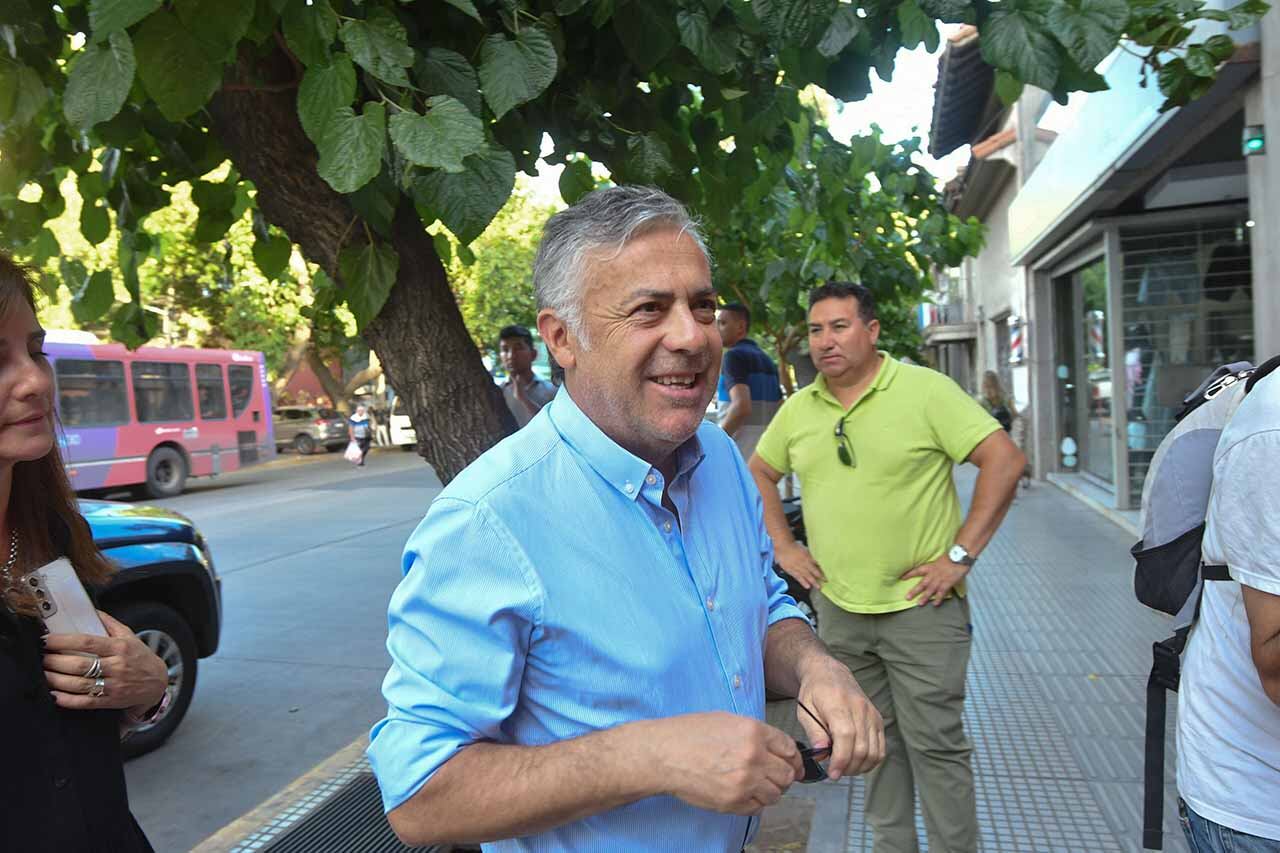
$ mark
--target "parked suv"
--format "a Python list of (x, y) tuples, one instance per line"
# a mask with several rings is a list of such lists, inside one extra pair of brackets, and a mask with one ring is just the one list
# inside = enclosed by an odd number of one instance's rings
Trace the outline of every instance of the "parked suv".
[(142, 754), (158, 747), (174, 732), (189, 707), (195, 687), (198, 659), (212, 655), (218, 647), (221, 625), (220, 583), (206, 542), (191, 522), (180, 514), (158, 507), (81, 499), (80, 510), (90, 525), (95, 543), (119, 569), (97, 596), (98, 606), (132, 629), (167, 665), (169, 677), (169, 705), (157, 721), (136, 731), (121, 745), (127, 758)]
[(300, 454), (312, 454), (321, 446), (332, 452), (345, 447), (349, 439), (347, 419), (335, 409), (303, 406), (283, 406), (273, 410), (273, 427), (277, 451), (290, 445)]

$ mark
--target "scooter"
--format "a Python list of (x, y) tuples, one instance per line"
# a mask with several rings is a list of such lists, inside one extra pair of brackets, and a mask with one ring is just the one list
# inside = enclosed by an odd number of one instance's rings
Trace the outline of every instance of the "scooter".
[[(797, 580), (788, 574), (775, 562), (774, 571), (786, 582), (788, 594), (795, 599), (797, 606), (816, 630), (818, 622), (818, 617), (811, 598), (811, 590), (807, 589)], [(800, 497), (782, 499), (783, 510), (790, 530), (797, 543), (807, 544)]]

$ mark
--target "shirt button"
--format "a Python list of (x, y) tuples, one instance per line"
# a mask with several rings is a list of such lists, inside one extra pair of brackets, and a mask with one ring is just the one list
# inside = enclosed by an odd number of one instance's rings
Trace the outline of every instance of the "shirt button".
[(741, 676), (737, 675), (734, 675), (733, 680), (733, 684), (734, 688), (741, 688), (742, 684)]
[(656, 484), (657, 478), (651, 474), (646, 477), (646, 482), (651, 486)]
[(630, 481), (624, 484), (624, 489), (626, 493), (630, 494), (634, 492), (634, 486)]
[(663, 523), (663, 528), (666, 533), (671, 533), (673, 528), (672, 524), (669, 520)]
[(716, 606), (715, 601), (712, 597), (708, 597), (706, 600), (707, 609), (710, 611), (714, 611)]

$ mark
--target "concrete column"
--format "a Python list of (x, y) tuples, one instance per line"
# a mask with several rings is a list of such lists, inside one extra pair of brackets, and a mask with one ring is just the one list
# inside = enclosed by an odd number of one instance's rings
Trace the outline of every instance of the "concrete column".
[(1056, 468), (1058, 402), (1056, 398), (1055, 359), (1055, 333), (1052, 288), (1048, 275), (1038, 275), (1028, 267), (1023, 267), (1029, 299), (1027, 304), (1025, 334), (1026, 338), (1032, 419), (1029, 440), (1024, 450), (1032, 462), (1035, 475), (1041, 479)]
[(1255, 225), (1251, 236), (1252, 254), (1255, 348), (1255, 360), (1261, 361), (1280, 353), (1280, 14), (1273, 12), (1264, 16), (1261, 22), (1261, 76), (1245, 92), (1245, 124), (1264, 126), (1269, 137), (1267, 154), (1245, 158), (1248, 165), (1250, 215)]

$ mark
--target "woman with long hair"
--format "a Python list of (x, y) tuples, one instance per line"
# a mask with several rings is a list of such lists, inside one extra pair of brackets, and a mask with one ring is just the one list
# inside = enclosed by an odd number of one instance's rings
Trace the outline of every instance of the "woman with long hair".
[(1006, 432), (1011, 432), (1014, 416), (1014, 406), (1005, 391), (998, 375), (995, 371), (988, 370), (984, 372), (981, 387), (981, 394), (979, 401), (996, 420)]
[(127, 627), (99, 611), (107, 636), (46, 633), (27, 575), (65, 556), (91, 595), (114, 571), (94, 544), (89, 527), (80, 513), (55, 441), (52, 368), (42, 349), (45, 335), (36, 318), (33, 286), (27, 272), (0, 252), (0, 725), (3, 754), (0, 776), (0, 850), (70, 853), (146, 853), (152, 849), (129, 811), (119, 740), (131, 727), (155, 719), (163, 709), (167, 676), (166, 666)]

